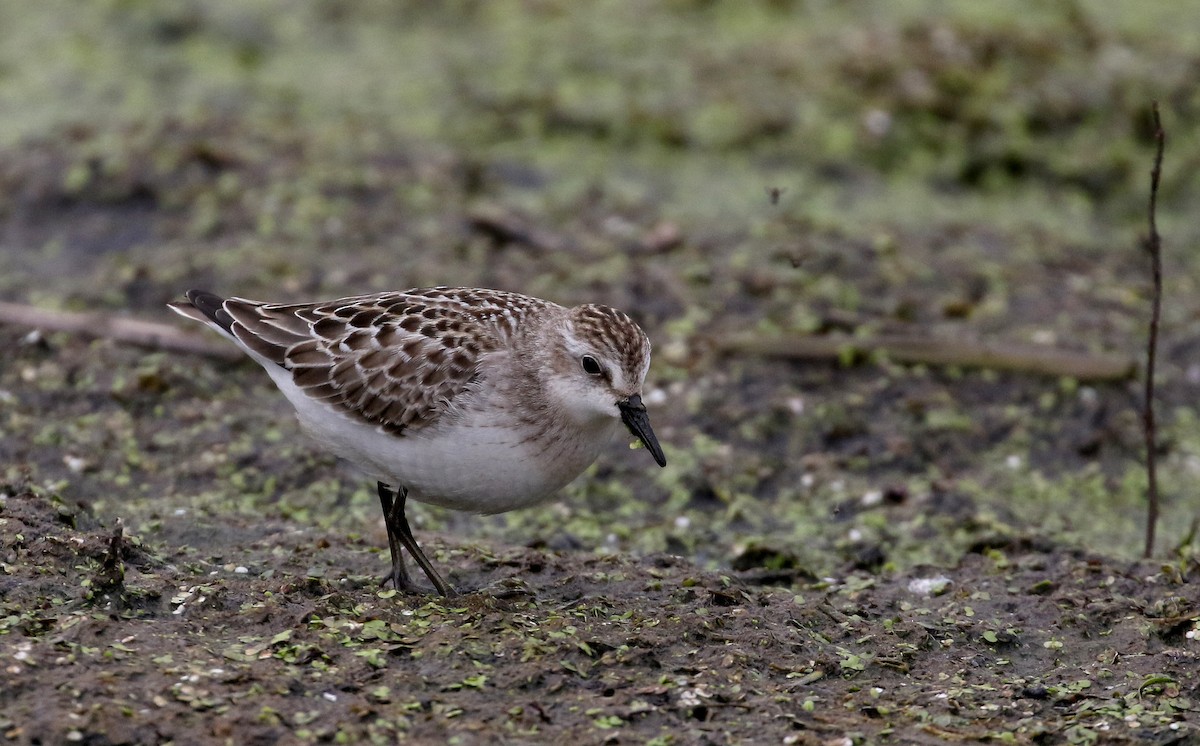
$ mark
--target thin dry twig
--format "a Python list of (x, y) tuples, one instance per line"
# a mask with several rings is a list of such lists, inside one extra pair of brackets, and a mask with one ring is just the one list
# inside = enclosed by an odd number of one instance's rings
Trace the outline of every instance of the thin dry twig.
[(1152, 104), (1152, 113), (1156, 148), (1151, 177), (1148, 211), (1149, 234), (1144, 241), (1144, 246), (1151, 258), (1153, 287), (1145, 382), (1145, 397), (1143, 417), (1146, 448), (1147, 488), (1147, 519), (1144, 555), (1147, 559), (1153, 555), (1159, 509), (1159, 498), (1157, 478), (1156, 441), (1156, 425), (1154, 405), (1155, 370), (1161, 310), (1162, 289), (1161, 241), (1156, 222), (1157, 199), (1165, 144), (1165, 132), (1161, 123), (1158, 102)]
[(173, 325), (100, 313), (78, 313), (49, 310), (26, 305), (0, 302), (0, 324), (50, 331), (60, 331), (107, 339), (153, 349), (196, 354), (230, 362), (241, 361), (244, 356), (238, 349), (228, 343), (184, 332)]
[(1064, 350), (1037, 345), (1006, 342), (983, 342), (901, 334), (888, 334), (871, 337), (851, 337), (831, 335), (796, 335), (768, 336), (744, 333), (736, 333), (712, 339), (715, 351), (726, 354), (742, 354), (812, 360), (840, 360), (863, 357), (875, 353), (883, 353), (891, 360), (902, 363), (981, 368), (1073, 378), (1085, 383), (1129, 379), (1136, 371), (1136, 363), (1131, 357), (1115, 354), (1091, 354)]

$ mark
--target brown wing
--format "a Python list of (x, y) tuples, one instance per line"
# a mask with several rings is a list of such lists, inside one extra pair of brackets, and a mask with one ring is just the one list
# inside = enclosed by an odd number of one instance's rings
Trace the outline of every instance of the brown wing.
[(437, 289), (354, 297), (316, 304), (265, 304), (233, 297), (225, 302), (224, 309), (234, 321), (228, 330), (252, 352), (291, 371), (294, 382), (309, 396), (329, 403), (361, 419), (394, 433), (431, 424), (478, 376), (481, 356), (497, 347), (501, 334), (512, 330), (496, 320), (513, 316), (503, 309), (466, 304), (449, 289)]

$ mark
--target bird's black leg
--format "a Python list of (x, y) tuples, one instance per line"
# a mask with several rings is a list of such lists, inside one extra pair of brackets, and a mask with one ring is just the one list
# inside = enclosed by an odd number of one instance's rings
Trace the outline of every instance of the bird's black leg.
[(377, 490), (381, 504), (386, 528), (391, 559), (391, 572), (380, 579), (380, 585), (384, 586), (390, 581), (398, 591), (412, 592), (417, 590), (408, 573), (403, 557), (392, 519), (393, 501), (394, 496), (392, 490), (382, 482), (377, 482)]
[[(452, 588), (442, 578), (425, 555), (414, 538), (405, 514), (405, 506), (408, 490), (402, 487), (396, 492), (396, 498), (391, 506), (385, 521), (389, 526), (389, 538), (394, 535), (419, 565), (440, 594), (445, 597), (456, 595)], [(407, 580), (406, 570), (402, 569)]]
[(396, 589), (406, 592), (421, 592), (420, 588), (413, 582), (407, 570), (401, 549), (402, 545), (412, 555), (440, 594), (444, 596), (455, 595), (453, 589), (442, 579), (420, 548), (412, 534), (405, 512), (407, 489), (402, 486), (393, 492), (385, 483), (377, 482), (377, 490), (383, 511), (392, 563), (391, 572), (382, 578), (379, 584), (386, 585), (390, 580)]

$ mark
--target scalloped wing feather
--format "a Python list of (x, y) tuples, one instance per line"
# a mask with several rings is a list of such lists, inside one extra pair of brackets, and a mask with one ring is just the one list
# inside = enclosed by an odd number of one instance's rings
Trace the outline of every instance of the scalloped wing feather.
[(267, 304), (233, 297), (225, 302), (224, 309), (233, 319), (231, 333), (253, 353), (292, 372), (293, 382), (309, 396), (395, 434), (432, 424), (480, 375), (480, 357), (504, 343), (515, 331), (521, 317), (534, 307), (552, 305), (527, 296), (470, 289), (435, 288), (427, 290), (354, 297), (313, 304)]

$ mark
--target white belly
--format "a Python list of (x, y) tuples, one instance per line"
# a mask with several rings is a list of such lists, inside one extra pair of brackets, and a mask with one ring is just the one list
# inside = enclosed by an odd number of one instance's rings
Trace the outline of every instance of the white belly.
[(526, 436), (501, 409), (485, 406), (449, 425), (431, 425), (397, 437), (309, 398), (291, 382), (290, 373), (278, 367), (266, 369), (295, 408), (301, 424), (321, 446), (360, 467), (372, 478), (395, 487), (406, 487), (411, 499), (454, 509), (485, 513), (499, 513), (544, 502), (589, 466), (620, 427), (619, 419), (597, 422), (592, 427), (563, 429), (565, 437), (540, 439)]

